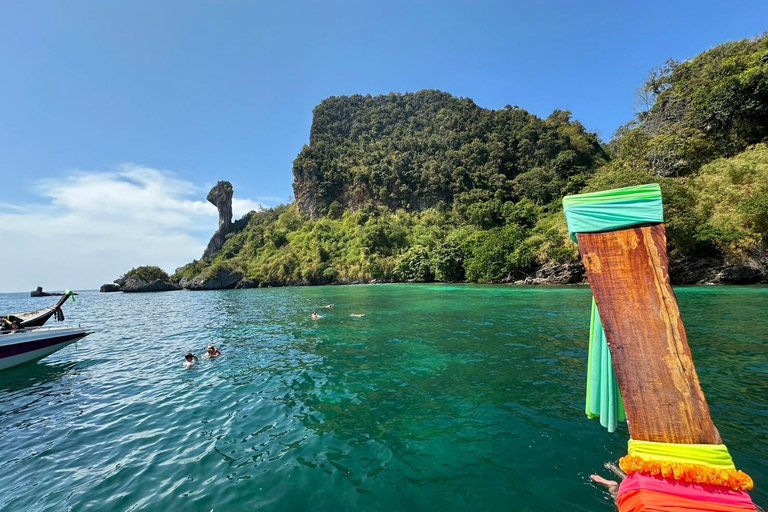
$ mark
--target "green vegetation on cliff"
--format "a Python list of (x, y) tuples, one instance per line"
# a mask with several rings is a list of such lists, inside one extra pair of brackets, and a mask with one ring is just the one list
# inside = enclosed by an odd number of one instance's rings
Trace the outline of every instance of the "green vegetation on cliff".
[(716, 253), (738, 258), (747, 253), (765, 249), (766, 237), (765, 208), (760, 206), (766, 202), (765, 173), (768, 155), (764, 142), (768, 141), (768, 35), (762, 37), (723, 44), (682, 63), (669, 61), (661, 68), (652, 71), (639, 92), (647, 108), (630, 123), (619, 129), (608, 146), (612, 159), (591, 178), (586, 190), (598, 190), (657, 181), (663, 188), (668, 240), (672, 257), (697, 256)]
[(508, 106), (497, 111), (480, 108), (472, 100), (457, 98), (441, 91), (425, 90), (416, 93), (369, 96), (331, 97), (315, 108), (309, 146), (304, 147), (294, 162), (294, 190), (299, 208), (315, 217), (327, 213), (334, 203), (354, 211), (367, 203), (411, 211), (457, 202), (469, 204), (494, 198), (504, 201), (525, 198), (544, 203), (581, 188), (586, 177), (607, 159), (598, 137), (589, 132), (566, 111), (554, 111), (545, 121), (517, 107)]
[(222, 268), (238, 271), (252, 281), (269, 284), (352, 282), (370, 280), (495, 282), (522, 278), (543, 264), (576, 261), (576, 245), (568, 240), (560, 204), (564, 194), (605, 189), (656, 181), (663, 187), (668, 238), (672, 258), (716, 255), (734, 260), (765, 251), (768, 234), (768, 47), (768, 37), (723, 44), (683, 63), (670, 62), (652, 72), (639, 93), (646, 108), (604, 145), (565, 111), (557, 111), (543, 120), (515, 106), (493, 111), (438, 91), (372, 96), (333, 97), (322, 102), (315, 110), (309, 145), (303, 148), (294, 163), (296, 203), (255, 213), (212, 258), (189, 264), (174, 277), (190, 277)]

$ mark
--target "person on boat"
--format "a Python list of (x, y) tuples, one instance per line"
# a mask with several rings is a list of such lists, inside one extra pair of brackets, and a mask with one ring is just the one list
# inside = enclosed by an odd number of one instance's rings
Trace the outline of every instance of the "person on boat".
[(0, 319), (0, 329), (3, 333), (7, 333), (13, 331), (17, 331), (23, 328), (22, 327), (20, 320), (16, 317), (9, 315)]
[(187, 353), (184, 357), (185, 357), (185, 361), (184, 366), (187, 369), (192, 368), (198, 360), (198, 357), (191, 353)]
[(210, 344), (209, 344), (207, 348), (207, 353), (206, 351), (205, 357), (209, 358), (213, 358), (217, 357), (221, 355), (221, 353), (214, 345)]
[(5, 331), (18, 331), (21, 327), (21, 321), (19, 318), (12, 315), (8, 315), (0, 318), (0, 330)]
[(312, 315), (312, 319), (317, 319), (322, 318), (321, 314), (320, 316), (316, 311), (313, 311), (311, 317)]

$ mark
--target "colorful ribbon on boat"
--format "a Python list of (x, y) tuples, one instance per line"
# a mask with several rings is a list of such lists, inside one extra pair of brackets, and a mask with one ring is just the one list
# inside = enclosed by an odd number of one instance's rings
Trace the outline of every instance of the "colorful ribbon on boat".
[(619, 465), (628, 475), (620, 485), (617, 502), (620, 512), (691, 512), (696, 511), (735, 512), (754, 511), (755, 507), (746, 491), (753, 487), (752, 478), (736, 469), (725, 445), (677, 444), (630, 440), (628, 454), (619, 461)]
[(743, 491), (736, 491), (715, 486), (689, 483), (684, 483), (667, 478), (646, 475), (635, 473), (626, 478), (621, 484), (619, 496), (635, 491), (650, 491), (656, 493), (674, 494), (676, 496), (685, 499), (725, 505), (734, 505), (744, 507), (754, 507), (748, 494)]
[(585, 411), (588, 418), (599, 418), (600, 424), (607, 428), (608, 432), (615, 432), (618, 421), (625, 421), (626, 417), (623, 404), (618, 386), (610, 352), (596, 304), (593, 297), (590, 327), (590, 336), (588, 358), (586, 401)]
[(681, 497), (667, 492), (659, 492), (647, 490), (638, 490), (628, 492), (619, 496), (616, 502), (620, 512), (741, 512), (756, 512), (755, 505), (743, 506), (732, 504), (725, 504)]
[(726, 445), (698, 444), (681, 444), (647, 441), (630, 439), (628, 443), (628, 455), (650, 460), (659, 460), (693, 464), (701, 464), (726, 469), (736, 469)]
[(576, 233), (589, 233), (613, 230), (643, 224), (664, 222), (661, 190), (659, 185), (655, 183), (576, 195), (569, 195), (563, 198), (564, 213), (571, 239), (576, 242)]

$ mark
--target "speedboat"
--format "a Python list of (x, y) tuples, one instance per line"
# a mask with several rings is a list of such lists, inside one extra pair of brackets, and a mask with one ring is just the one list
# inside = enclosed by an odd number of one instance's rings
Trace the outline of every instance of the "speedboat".
[(51, 317), (55, 315), (57, 321), (64, 321), (64, 315), (62, 309), (63, 305), (69, 297), (75, 295), (68, 290), (55, 305), (40, 310), (18, 313), (6, 314), (0, 315), (0, 318), (5, 318), (11, 321), (17, 320), (23, 327), (39, 327), (45, 324)]
[(94, 331), (79, 327), (58, 327), (24, 328), (0, 334), (0, 370), (45, 357), (93, 333)]

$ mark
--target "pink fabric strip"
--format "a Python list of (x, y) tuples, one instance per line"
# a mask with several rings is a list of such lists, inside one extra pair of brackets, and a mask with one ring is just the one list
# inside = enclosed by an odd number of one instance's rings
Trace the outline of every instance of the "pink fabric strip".
[(704, 501), (721, 504), (754, 507), (752, 500), (745, 491), (735, 491), (722, 487), (680, 482), (670, 479), (636, 473), (630, 475), (621, 482), (618, 495), (634, 490), (648, 490), (670, 494), (694, 500)]

